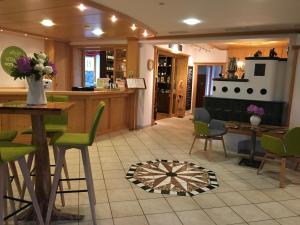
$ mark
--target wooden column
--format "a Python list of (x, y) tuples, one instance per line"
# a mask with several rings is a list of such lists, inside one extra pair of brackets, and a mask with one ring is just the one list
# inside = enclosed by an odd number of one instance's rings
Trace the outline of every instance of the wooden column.
[(138, 41), (140, 41), (136, 38), (128, 38), (127, 58), (127, 77), (131, 77), (131, 76), (135, 77), (139, 77), (139, 45)]

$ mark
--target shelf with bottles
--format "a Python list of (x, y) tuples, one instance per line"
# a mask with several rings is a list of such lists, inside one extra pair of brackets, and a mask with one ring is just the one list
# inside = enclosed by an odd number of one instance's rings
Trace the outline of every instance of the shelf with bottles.
[(158, 65), (159, 69), (161, 67), (172, 67), (172, 57), (168, 57), (166, 56), (160, 55), (158, 61)]

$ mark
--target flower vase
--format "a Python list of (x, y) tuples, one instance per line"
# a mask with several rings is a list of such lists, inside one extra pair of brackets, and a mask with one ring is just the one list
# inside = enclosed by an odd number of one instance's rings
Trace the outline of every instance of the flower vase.
[(27, 105), (46, 105), (47, 103), (47, 99), (45, 93), (42, 79), (36, 80), (34, 75), (30, 75), (32, 76), (26, 77), (28, 85), (27, 101)]
[(252, 115), (250, 118), (250, 122), (253, 127), (255, 127), (259, 126), (259, 125), (261, 122), (261, 118), (260, 117), (256, 115)]

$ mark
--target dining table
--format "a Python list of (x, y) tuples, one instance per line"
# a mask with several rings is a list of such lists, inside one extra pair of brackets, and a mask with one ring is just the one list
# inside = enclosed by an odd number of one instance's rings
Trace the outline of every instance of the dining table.
[(256, 159), (255, 157), (257, 153), (256, 147), (257, 139), (257, 138), (263, 136), (261, 135), (266, 134), (282, 138), (284, 134), (288, 131), (288, 127), (284, 126), (266, 125), (263, 124), (258, 126), (253, 126), (249, 123), (233, 121), (229, 121), (225, 123), (225, 127), (226, 127), (228, 133), (231, 133), (245, 135), (250, 136), (251, 141), (251, 147), (249, 157), (244, 157), (240, 160), (239, 165), (243, 165), (251, 167), (258, 168), (260, 164), (261, 161)]
[[(36, 194), (42, 214), (44, 218), (46, 217), (51, 189), (51, 178), (50, 161), (48, 145), (44, 122), (44, 115), (59, 115), (68, 110), (72, 107), (74, 103), (70, 102), (50, 102), (45, 105), (28, 105), (24, 102), (20, 101), (14, 101), (12, 102), (8, 102), (0, 103), (0, 114), (26, 114), (31, 116), (32, 134), (32, 144), (36, 146), (37, 150), (35, 153), (35, 190)], [(77, 220), (82, 218), (82, 216), (65, 213), (62, 213), (59, 209), (55, 208), (52, 214), (52, 220)], [(21, 220), (32, 220), (36, 216), (32, 207), (21, 213)]]

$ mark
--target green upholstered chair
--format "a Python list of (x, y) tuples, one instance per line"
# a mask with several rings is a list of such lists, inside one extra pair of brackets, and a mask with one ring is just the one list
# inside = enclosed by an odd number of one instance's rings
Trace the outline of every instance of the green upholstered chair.
[(280, 169), (280, 187), (284, 187), (285, 185), (286, 160), (287, 158), (298, 159), (300, 156), (300, 127), (296, 127), (289, 130), (283, 137), (283, 138), (267, 135), (266, 134), (262, 136), (261, 140), (261, 144), (266, 153), (258, 169), (257, 174), (259, 174), (266, 162), (269, 161), (273, 160), (280, 159), (281, 166)]
[(202, 108), (196, 108), (194, 114), (194, 134), (195, 136), (189, 152), (190, 155), (191, 153), (195, 142), (197, 138), (200, 139), (205, 139), (205, 143), (204, 150), (205, 152), (207, 149), (207, 144), (208, 140), (221, 140), (223, 145), (225, 157), (227, 156), (226, 147), (225, 145), (223, 136), (227, 133), (224, 122), (219, 120), (211, 119), (209, 114), (206, 109)]
[(13, 141), (17, 135), (17, 131), (1, 131), (0, 134), (0, 142), (5, 141)]
[(89, 133), (64, 133), (60, 135), (56, 135), (50, 142), (59, 149), (56, 166), (52, 187), (50, 197), (46, 220), (46, 224), (49, 224), (55, 200), (55, 198), (62, 168), (65, 157), (66, 150), (74, 148), (80, 150), (81, 152), (85, 174), (86, 184), (88, 191), (89, 200), (90, 204), (93, 225), (96, 225), (95, 202), (96, 203), (93, 181), (89, 156), (88, 147), (92, 145), (94, 141), (98, 125), (104, 110), (105, 104), (104, 102), (100, 102), (95, 115)]
[[(45, 115), (44, 120), (45, 128), (47, 137), (51, 139), (54, 136), (58, 133), (62, 133), (66, 131), (67, 131), (68, 125), (68, 116), (67, 112), (63, 112), (62, 114), (58, 115)], [(65, 102), (69, 101), (69, 97), (68, 96), (58, 95), (48, 95), (47, 97), (47, 101), (50, 102)], [(69, 180), (69, 175), (66, 162), (65, 160), (63, 167), (63, 168), (69, 190), (71, 188), (71, 184)], [(28, 164), (31, 169), (32, 161), (33, 163), (34, 154), (30, 154), (28, 158)], [(25, 134), (31, 134), (33, 129), (29, 128), (28, 128), (22, 133)], [(55, 160), (56, 162), (57, 150), (54, 145), (53, 152)], [(61, 193), (61, 200), (63, 207), (65, 204), (65, 202), (63, 193)], [(25, 188), (24, 184), (23, 184), (21, 197), (22, 196), (23, 198), (25, 193), (24, 188)], [(60, 185), (60, 190), (63, 191), (63, 186), (61, 182), (60, 181), (59, 187)]]
[[(34, 189), (33, 185), (31, 181), (29, 169), (25, 159), (25, 155), (32, 153), (36, 150), (34, 146), (19, 144), (8, 142), (0, 146), (0, 206), (0, 225), (4, 225), (4, 220), (10, 218), (10, 215), (4, 215), (5, 206), (6, 198), (10, 199), (10, 201), (13, 212), (17, 212), (14, 204), (12, 188), (9, 181), (8, 163), (16, 161), (19, 163), (20, 169), (23, 175), (25, 182), (27, 188), (32, 201), (33, 206), (37, 216), (37, 220), (40, 225), (44, 224), (43, 220)], [(16, 224), (16, 217), (14, 216)]]

